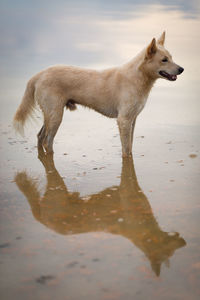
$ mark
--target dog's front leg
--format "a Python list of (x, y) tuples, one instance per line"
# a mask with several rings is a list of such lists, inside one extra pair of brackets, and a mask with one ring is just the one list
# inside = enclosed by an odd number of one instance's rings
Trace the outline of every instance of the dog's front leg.
[(127, 119), (120, 117), (118, 117), (117, 121), (119, 129), (121, 142), (122, 146), (122, 155), (123, 157), (127, 157), (132, 155), (132, 120)]
[(136, 116), (131, 125), (131, 150), (132, 148), (134, 135), (134, 131), (136, 120)]

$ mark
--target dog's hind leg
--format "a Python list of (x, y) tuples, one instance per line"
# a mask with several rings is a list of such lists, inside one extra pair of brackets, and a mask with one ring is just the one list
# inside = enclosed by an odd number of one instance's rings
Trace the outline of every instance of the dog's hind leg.
[(45, 123), (40, 130), (37, 136), (38, 138), (38, 146), (42, 145), (45, 135), (45, 131), (46, 131), (45, 127)]
[(61, 123), (63, 115), (63, 107), (62, 109), (54, 111), (50, 117), (47, 119), (46, 117), (45, 125), (42, 127), (40, 132), (39, 133), (39, 140), (41, 137), (42, 144), (47, 153), (53, 153), (53, 141), (59, 127)]

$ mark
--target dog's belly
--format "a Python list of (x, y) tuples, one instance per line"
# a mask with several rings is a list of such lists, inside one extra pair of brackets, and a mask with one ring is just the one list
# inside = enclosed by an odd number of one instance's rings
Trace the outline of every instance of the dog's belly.
[(81, 104), (81, 103), (77, 101), (76, 103), (81, 105), (85, 107), (87, 107), (107, 117), (112, 118), (116, 118), (118, 117), (118, 113), (117, 109), (111, 107), (105, 106), (90, 105)]
[(105, 116), (111, 118), (117, 118), (118, 116), (118, 111), (113, 109), (109, 109), (107, 108), (105, 109), (101, 108), (99, 109), (95, 109), (96, 111)]
[(87, 107), (107, 117), (112, 118), (117, 118), (118, 116), (118, 112), (117, 107), (115, 107), (114, 103), (110, 103), (106, 101), (107, 102), (98, 101), (94, 101), (97, 99), (93, 99), (91, 100), (90, 98), (86, 99), (83, 100), (83, 98), (79, 98), (79, 100), (73, 100), (74, 103), (82, 106)]

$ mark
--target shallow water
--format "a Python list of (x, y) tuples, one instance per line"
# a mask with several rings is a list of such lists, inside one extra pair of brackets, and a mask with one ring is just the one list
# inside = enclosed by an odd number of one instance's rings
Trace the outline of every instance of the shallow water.
[[(59, 1), (59, 5), (45, 1), (23, 2), (1, 1), (1, 24), (0, 59), (1, 93), (0, 152), (1, 156), (0, 205), (1, 222), (0, 231), (1, 299), (65, 299), (69, 300), (90, 299), (193, 299), (200, 299), (200, 257), (199, 248), (200, 244), (199, 225), (200, 203), (199, 198), (200, 164), (199, 71), (199, 1), (168, 1), (168, 6), (162, 1), (84, 1)], [(101, 69), (126, 62), (149, 43), (154, 35), (159, 36), (164, 28), (167, 32), (166, 46), (173, 55), (175, 61), (185, 68), (185, 72), (174, 83), (161, 80), (156, 83), (145, 108), (137, 120), (133, 152), (133, 159), (121, 160), (121, 149), (118, 131), (115, 120), (108, 119), (94, 112), (80, 108), (74, 112), (66, 111), (63, 121), (55, 140), (55, 157), (47, 157), (42, 152), (37, 154), (36, 135), (43, 121), (39, 112), (37, 122), (27, 126), (25, 138), (16, 136), (11, 127), (12, 118), (20, 101), (27, 81), (34, 73), (52, 64), (63, 63)]]

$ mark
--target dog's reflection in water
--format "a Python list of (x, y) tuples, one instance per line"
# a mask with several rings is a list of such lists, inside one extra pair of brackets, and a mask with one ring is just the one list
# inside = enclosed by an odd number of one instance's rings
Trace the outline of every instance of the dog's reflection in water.
[(40, 222), (55, 231), (61, 234), (68, 235), (101, 231), (120, 235), (128, 239), (143, 252), (150, 261), (153, 270), (159, 277), (162, 262), (168, 262), (169, 257), (173, 255), (174, 251), (187, 243), (180, 237), (178, 233), (170, 233), (162, 231), (154, 216), (150, 205), (147, 198), (141, 190), (138, 184), (135, 172), (132, 158), (124, 158), (122, 163), (121, 182), (119, 186), (113, 186), (102, 191), (96, 194), (93, 194), (88, 197), (80, 197), (78, 192), (69, 192), (64, 181), (56, 169), (52, 155), (46, 155), (41, 149), (39, 152), (39, 158), (45, 169), (47, 180), (46, 190), (43, 196), (40, 195), (35, 182), (26, 172), (21, 172), (16, 175), (15, 180), (18, 187), (26, 197), (30, 205), (34, 217)]

